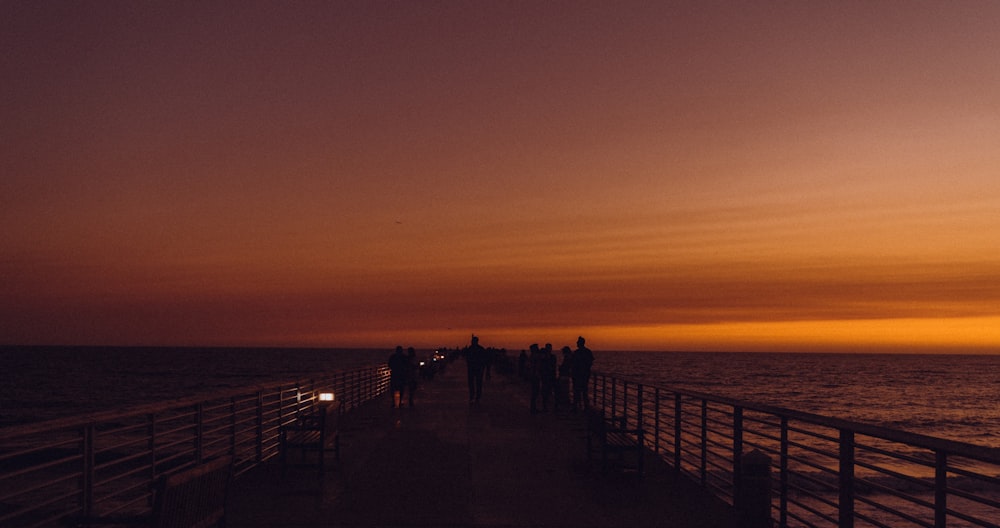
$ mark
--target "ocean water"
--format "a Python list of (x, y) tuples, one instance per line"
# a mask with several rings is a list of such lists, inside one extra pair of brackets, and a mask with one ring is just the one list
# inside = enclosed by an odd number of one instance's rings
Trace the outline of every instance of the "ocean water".
[(0, 347), (0, 426), (34, 422), (76, 414), (114, 409), (248, 386), (309, 378), (317, 373), (384, 363), (390, 350), (265, 348), (242, 349), (236, 348), (82, 347)]
[(683, 389), (877, 425), (932, 436), (992, 447), (1000, 447), (1000, 355), (955, 355), (740, 353), (674, 353), (662, 352), (632, 353), (597, 352), (594, 369), (660, 388)]
[[(906, 355), (631, 352), (595, 351), (595, 370), (662, 388), (685, 389), (863, 422), (987, 446), (1000, 447), (1000, 355)], [(392, 350), (306, 349), (148, 348), (56, 347), (37, 348), (9, 347), (0, 350), (0, 426), (30, 422), (85, 412), (106, 410), (250, 385), (306, 378), (316, 371), (330, 371), (384, 363)]]

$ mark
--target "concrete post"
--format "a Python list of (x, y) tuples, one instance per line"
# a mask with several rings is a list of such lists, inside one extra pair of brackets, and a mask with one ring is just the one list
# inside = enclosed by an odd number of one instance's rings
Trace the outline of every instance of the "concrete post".
[(757, 449), (743, 455), (741, 462), (741, 468), (735, 501), (736, 511), (740, 528), (768, 528), (772, 526), (770, 506), (771, 496), (770, 457)]

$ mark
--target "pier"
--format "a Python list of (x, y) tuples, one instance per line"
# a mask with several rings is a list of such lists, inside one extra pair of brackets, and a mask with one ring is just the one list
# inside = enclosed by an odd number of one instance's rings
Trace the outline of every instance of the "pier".
[[(469, 404), (464, 361), (457, 361), (419, 388), (414, 407), (392, 408), (388, 391), (389, 373), (385, 365), (324, 372), (306, 378), (238, 388), (174, 400), (0, 428), (0, 526), (15, 528), (67, 527), (67, 520), (96, 516), (149, 514), (156, 507), (157, 484), (227, 459), (234, 477), (225, 507), (230, 528), (433, 526), (505, 527), (510, 526), (564, 527), (631, 526), (710, 527), (742, 526), (1000, 528), (1000, 448), (975, 445), (702, 393), (651, 386), (597, 372), (591, 378), (589, 398), (597, 417), (643, 430), (644, 462), (641, 476), (630, 464), (606, 467), (587, 451), (588, 417), (565, 409), (530, 414), (528, 385), (522, 380), (496, 372), (486, 384), (481, 403)], [(340, 457), (328, 452), (324, 466), (283, 466), (282, 433), (303, 417), (331, 404), (346, 411), (338, 420)]]
[(228, 510), (228, 527), (237, 528), (341, 526), (347, 527), (406, 526), (423, 527), (456, 526), (493, 527), (537, 526), (570, 528), (618, 526), (733, 527), (735, 519), (730, 506), (650, 455), (643, 476), (613, 468), (605, 474), (599, 460), (587, 461), (584, 414), (563, 410), (529, 414), (528, 387), (518, 380), (494, 374), (485, 386), (481, 403), (469, 404), (464, 364), (458, 361), (431, 381), (421, 383), (414, 407), (392, 408), (387, 393), (343, 417), (340, 461), (328, 453), (326, 473), (307, 467), (292, 467), (285, 472), (275, 461), (256, 468), (235, 481)]

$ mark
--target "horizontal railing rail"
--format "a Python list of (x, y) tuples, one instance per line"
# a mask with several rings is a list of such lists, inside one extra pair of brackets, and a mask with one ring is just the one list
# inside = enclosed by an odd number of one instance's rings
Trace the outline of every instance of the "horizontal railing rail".
[[(648, 386), (597, 372), (591, 379), (590, 396), (594, 406), (609, 416), (624, 417), (629, 426), (645, 428), (648, 448), (679, 472), (701, 484), (738, 509), (750, 486), (763, 486), (766, 500), (770, 497), (770, 523), (782, 527), (856, 527), (895, 528), (905, 526), (933, 528), (956, 527), (1000, 528), (1000, 449), (947, 440), (884, 427), (690, 391)], [(754, 483), (744, 463), (749, 453), (767, 456), (766, 480)]]
[(251, 387), (135, 407), (119, 411), (102, 412), (4, 428), (0, 429), (0, 526), (21, 528), (56, 526), (69, 515), (143, 514), (151, 509), (153, 484), (162, 477), (219, 456), (233, 455), (236, 476), (278, 455), (279, 428), (295, 420), (296, 413), (313, 408), (321, 393), (331, 393), (350, 411), (388, 391), (389, 372), (386, 367), (370, 367), (354, 370), (325, 373), (309, 379)]

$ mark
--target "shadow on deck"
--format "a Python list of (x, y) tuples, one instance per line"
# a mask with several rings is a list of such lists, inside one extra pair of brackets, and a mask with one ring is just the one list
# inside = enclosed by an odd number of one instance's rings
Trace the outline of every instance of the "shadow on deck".
[(284, 476), (278, 463), (267, 464), (236, 480), (230, 497), (228, 528), (283, 527), (435, 527), (458, 526), (485, 527), (604, 527), (609, 526), (734, 527), (732, 508), (682, 477), (676, 477), (671, 469), (654, 457), (648, 455), (645, 477), (618, 473), (602, 474), (599, 461), (587, 462), (583, 413), (553, 412), (531, 415), (528, 411), (528, 389), (523, 384), (495, 375), (485, 385), (481, 404), (468, 404), (464, 362), (458, 361), (432, 381), (421, 383), (414, 408), (392, 409), (387, 395), (345, 416), (341, 430), (341, 460), (337, 463), (330, 454), (325, 477), (307, 468), (292, 468)]

